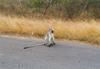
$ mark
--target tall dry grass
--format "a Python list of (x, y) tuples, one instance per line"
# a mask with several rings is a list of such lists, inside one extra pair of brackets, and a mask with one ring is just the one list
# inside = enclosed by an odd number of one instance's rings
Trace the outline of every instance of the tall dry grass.
[(100, 25), (99, 21), (93, 21), (95, 20), (87, 21), (65, 21), (57, 19), (34, 19), (36, 18), (30, 19), (22, 17), (18, 18), (20, 17), (18, 17), (4, 16), (0, 15), (0, 31), (1, 35), (3, 33), (15, 34), (28, 35), (30, 36), (31, 35), (38, 37), (43, 37), (47, 31), (48, 30), (48, 26), (51, 25), (54, 29), (55, 33), (54, 33), (56, 38), (62, 39), (75, 40), (83, 41), (95, 44), (100, 44)]

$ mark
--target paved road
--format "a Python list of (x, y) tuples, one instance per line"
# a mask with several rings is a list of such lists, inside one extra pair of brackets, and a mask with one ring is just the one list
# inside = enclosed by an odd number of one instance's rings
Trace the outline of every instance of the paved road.
[(30, 39), (32, 38), (26, 39), (20, 39), (8, 37), (0, 37), (0, 69), (100, 69), (100, 48), (91, 47), (91, 45), (87, 44), (83, 44), (78, 42), (62, 41), (56, 41), (57, 45), (55, 47), (51, 47), (51, 48), (43, 46), (39, 46), (32, 48), (24, 50), (23, 47), (28, 46), (30, 46), (38, 43), (42, 43), (43, 41), (39, 39), (40, 40), (36, 39)]

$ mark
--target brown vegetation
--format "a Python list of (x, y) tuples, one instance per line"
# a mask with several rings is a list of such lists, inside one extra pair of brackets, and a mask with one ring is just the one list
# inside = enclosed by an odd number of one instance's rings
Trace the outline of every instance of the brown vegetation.
[(30, 36), (43, 37), (47, 31), (48, 30), (48, 26), (51, 25), (54, 29), (55, 33), (54, 33), (56, 38), (60, 39), (64, 39), (73, 40), (83, 41), (95, 44), (100, 44), (100, 25), (99, 21), (92, 20), (88, 21), (65, 21), (57, 19), (38, 19), (32, 18), (34, 19), (30, 19), (23, 17), (19, 17), (21, 18), (17, 17), (5, 16), (0, 15), (0, 33), (3, 34), (1, 33), (12, 34), (17, 34)]

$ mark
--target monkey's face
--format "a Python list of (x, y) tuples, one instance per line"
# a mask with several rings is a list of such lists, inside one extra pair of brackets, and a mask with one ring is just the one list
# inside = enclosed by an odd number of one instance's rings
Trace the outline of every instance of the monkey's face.
[(52, 31), (51, 29), (51, 33), (54, 33), (53, 29)]

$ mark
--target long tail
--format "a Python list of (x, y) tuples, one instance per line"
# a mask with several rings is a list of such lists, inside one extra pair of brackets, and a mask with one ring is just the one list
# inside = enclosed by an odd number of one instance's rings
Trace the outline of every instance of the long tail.
[(33, 48), (31, 47), (41, 46), (45, 44), (40, 44), (38, 45), (31, 46), (27, 47), (24, 47), (24, 49)]

